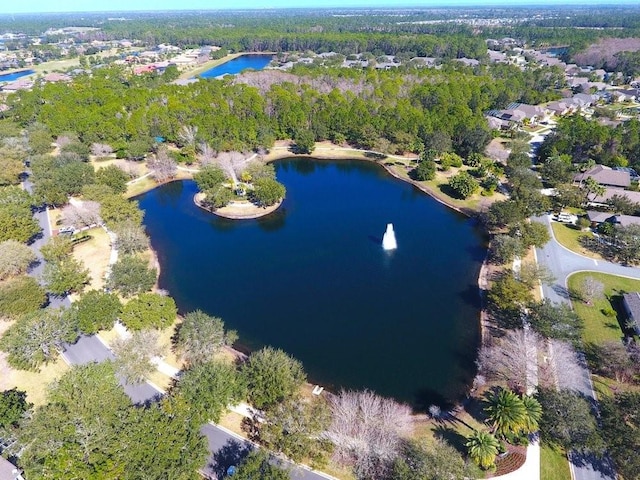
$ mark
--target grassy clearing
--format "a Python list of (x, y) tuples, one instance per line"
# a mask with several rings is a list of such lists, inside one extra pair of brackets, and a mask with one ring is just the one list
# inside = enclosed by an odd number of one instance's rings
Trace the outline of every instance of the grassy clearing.
[(570, 250), (577, 253), (592, 258), (599, 259), (603, 258), (598, 254), (593, 252), (583, 247), (579, 241), (579, 237), (592, 234), (576, 229), (574, 226), (556, 222), (551, 222), (553, 233), (556, 239), (561, 245)]
[(73, 256), (83, 264), (90, 271), (91, 281), (87, 289), (101, 290), (104, 286), (104, 278), (109, 265), (109, 261), (111, 252), (111, 246), (110, 239), (106, 232), (103, 228), (95, 228), (85, 232), (93, 237), (88, 241), (81, 243), (74, 247), (73, 252)]
[(46, 387), (66, 373), (70, 368), (60, 356), (56, 361), (43, 366), (39, 372), (33, 372), (18, 370), (10, 370), (9, 377), (9, 383), (17, 388), (26, 392), (28, 401), (37, 406), (46, 404), (47, 389)]
[(541, 446), (541, 478), (547, 480), (571, 480), (571, 475), (567, 458), (564, 452), (543, 444)]
[(243, 431), (241, 427), (244, 417), (238, 413), (232, 412), (228, 412), (222, 416), (218, 424), (226, 428), (239, 435), (246, 437), (246, 435)]
[[(582, 338), (585, 343), (599, 345), (607, 341), (618, 341), (624, 336), (621, 327), (625, 320), (621, 305), (621, 297), (623, 293), (640, 291), (640, 280), (638, 280), (595, 272), (580, 272), (570, 276), (566, 282), (570, 291), (579, 287), (586, 277), (591, 277), (604, 284), (605, 298), (594, 301), (591, 306), (578, 299), (572, 299), (573, 306), (576, 312), (584, 321), (585, 327)], [(612, 307), (617, 313), (617, 317), (608, 317), (602, 311)]]

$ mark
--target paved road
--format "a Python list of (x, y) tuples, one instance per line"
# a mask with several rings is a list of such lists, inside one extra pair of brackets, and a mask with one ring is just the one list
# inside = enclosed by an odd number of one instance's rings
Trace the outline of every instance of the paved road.
[[(546, 215), (532, 220), (547, 224), (553, 239), (542, 248), (535, 249), (539, 264), (547, 267), (556, 278), (556, 282), (552, 285), (542, 285), (544, 297), (554, 302), (570, 304), (566, 281), (570, 274), (579, 271), (594, 271), (630, 277), (640, 279), (640, 269), (620, 265), (604, 261), (587, 258), (570, 251), (560, 245), (553, 237), (553, 233), (550, 227), (550, 217)], [(611, 460), (607, 457), (600, 459), (571, 452), (569, 456), (574, 480), (616, 480)], [(587, 364), (583, 355), (579, 354), (579, 362), (582, 366), (581, 374), (573, 378), (560, 377), (560, 386), (580, 392), (596, 406), (596, 401)]]

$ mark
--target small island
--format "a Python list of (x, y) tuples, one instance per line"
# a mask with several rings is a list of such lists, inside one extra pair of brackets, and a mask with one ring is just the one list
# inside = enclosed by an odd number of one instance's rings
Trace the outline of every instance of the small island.
[(216, 160), (206, 164), (194, 177), (200, 191), (194, 197), (194, 203), (201, 208), (223, 217), (231, 219), (253, 219), (267, 215), (278, 209), (283, 202), (286, 192), (285, 187), (276, 180), (274, 167), (261, 161), (254, 156), (245, 159), (243, 155), (237, 152), (224, 152), (216, 156)]

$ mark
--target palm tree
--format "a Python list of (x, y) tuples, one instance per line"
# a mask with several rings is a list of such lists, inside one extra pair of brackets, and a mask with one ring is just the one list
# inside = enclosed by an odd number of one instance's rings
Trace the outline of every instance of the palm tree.
[(526, 424), (524, 429), (526, 433), (532, 433), (538, 430), (540, 420), (542, 416), (542, 408), (540, 404), (534, 397), (528, 396), (523, 396), (522, 401), (526, 410)]
[(468, 436), (465, 445), (467, 447), (470, 458), (483, 469), (487, 469), (493, 467), (495, 463), (495, 458), (498, 453), (500, 444), (496, 437), (490, 433), (485, 431), (474, 430), (472, 434)]
[(491, 392), (488, 398), (488, 405), (485, 410), (488, 414), (493, 426), (493, 430), (502, 436), (510, 434), (516, 434), (525, 429), (527, 425), (527, 410), (521, 398), (511, 390), (502, 388), (496, 392)]

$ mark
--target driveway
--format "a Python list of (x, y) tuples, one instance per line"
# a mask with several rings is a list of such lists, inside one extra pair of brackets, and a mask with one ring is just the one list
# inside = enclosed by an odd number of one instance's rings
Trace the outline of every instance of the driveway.
[[(550, 216), (546, 215), (532, 219), (548, 226), (552, 239), (542, 248), (536, 248), (537, 261), (540, 265), (548, 268), (556, 279), (554, 285), (542, 285), (543, 296), (553, 302), (571, 305), (566, 282), (568, 275), (580, 271), (594, 271), (640, 279), (640, 269), (624, 266), (601, 260), (596, 260), (579, 255), (565, 248), (555, 240), (550, 224)], [(590, 455), (583, 455), (573, 451), (569, 455), (570, 466), (573, 480), (616, 480), (616, 475), (611, 460), (606, 456), (600, 459)], [(590, 374), (583, 354), (579, 352), (578, 359), (582, 367), (580, 374), (573, 378), (561, 378), (560, 387), (577, 391), (583, 394), (597, 409), (597, 403), (591, 380)], [(555, 368), (563, 368), (559, 364)]]

